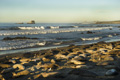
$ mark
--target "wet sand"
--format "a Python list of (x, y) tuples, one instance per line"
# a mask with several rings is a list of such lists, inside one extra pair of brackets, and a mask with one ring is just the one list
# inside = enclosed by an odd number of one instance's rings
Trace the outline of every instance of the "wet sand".
[(44, 50), (36, 51), (32, 52), (11, 54), (1, 55), (0, 58), (0, 79), (3, 80), (23, 80), (21, 79), (28, 80), (120, 80), (120, 42), (111, 42), (107, 43), (103, 42), (99, 42), (99, 43), (92, 44), (79, 46), (71, 45), (67, 47), (57, 48)]

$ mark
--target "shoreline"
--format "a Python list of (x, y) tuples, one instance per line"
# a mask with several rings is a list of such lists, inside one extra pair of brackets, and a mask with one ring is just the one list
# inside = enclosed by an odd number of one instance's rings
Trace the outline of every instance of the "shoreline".
[[(5, 50), (1, 51), (0, 53), (0, 57), (5, 55), (16, 54), (21, 53), (34, 52), (42, 50), (47, 50), (57, 48), (67, 47), (70, 46), (71, 44), (64, 44), (62, 45), (55, 45), (57, 46), (53, 45), (55, 46), (51, 46), (37, 47), (38, 46), (34, 47), (26, 48), (21, 49), (23, 48), (19, 49), (7, 50)], [(89, 43), (89, 42), (85, 44), (83, 43), (77, 44), (73, 44), (72, 45), (79, 46), (89, 45), (94, 44), (101, 42), (111, 43), (118, 42), (120, 41), (120, 40), (107, 40), (109, 41), (104, 41), (94, 42), (90, 43), (92, 42)], [(32, 49), (32, 50), (31, 51), (31, 49)], [(1, 55), (1, 53), (2, 53), (2, 54)]]
[[(3, 53), (1, 54), (0, 55), (0, 56), (3, 55), (11, 54), (14, 53), (12, 54), (22, 53), (31, 52), (43, 50), (51, 49), (56, 48), (65, 47), (66, 46), (66, 47), (70, 45), (57, 45), (59, 46), (49, 46), (45, 47), (47, 46), (43, 47), (33, 47), (20, 49), (14, 49), (16, 50), (12, 49), (14, 50), (9, 50), (1, 51), (0, 53)], [(31, 49), (32, 49), (32, 50), (31, 51)]]
[[(119, 80), (120, 78), (120, 63), (119, 65), (120, 57), (120, 41), (116, 41), (114, 42), (100, 42), (91, 44), (83, 45), (70, 45), (66, 47), (55, 48), (43, 50), (35, 51), (20, 53), (19, 54), (17, 53), (10, 54), (0, 55), (0, 79), (2, 80), (6, 79), (5, 80), (9, 79), (10, 80), (19, 80), (23, 79), (28, 80), (81, 80), (79, 79), (86, 80), (110, 80)], [(7, 77), (8, 74), (12, 74), (8, 76)]]

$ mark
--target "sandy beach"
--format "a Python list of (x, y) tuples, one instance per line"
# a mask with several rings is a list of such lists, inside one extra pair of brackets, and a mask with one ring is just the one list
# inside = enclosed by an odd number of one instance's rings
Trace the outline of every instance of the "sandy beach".
[(2, 55), (0, 57), (0, 79), (3, 80), (23, 80), (21, 79), (28, 80), (119, 80), (120, 76), (120, 63), (119, 65), (120, 57), (120, 42), (111, 42), (107, 43), (103, 42), (99, 42), (94, 44), (84, 45), (79, 46), (71, 45), (67, 47), (57, 48), (44, 50), (31, 52), (23, 53), (10, 54)]

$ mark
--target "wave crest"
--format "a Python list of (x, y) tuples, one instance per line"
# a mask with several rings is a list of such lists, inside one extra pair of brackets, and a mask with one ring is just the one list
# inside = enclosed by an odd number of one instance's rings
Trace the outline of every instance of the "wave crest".
[(94, 37), (92, 38), (81, 38), (83, 41), (88, 40), (98, 40), (102, 38), (103, 37)]
[(40, 29), (45, 29), (44, 26), (39, 26), (41, 27), (18, 27), (19, 29), (24, 30), (29, 30)]
[(22, 30), (14, 30), (4, 31), (0, 31), (0, 36), (7, 35), (27, 35), (38, 34), (42, 34), (53, 33), (57, 33), (70, 32), (84, 31), (89, 31), (100, 30), (112, 28), (113, 27), (103, 27), (99, 28), (71, 28), (63, 29), (65, 28), (57, 29), (44, 29), (40, 30), (42, 29), (38, 30), (24, 30), (26, 31)]

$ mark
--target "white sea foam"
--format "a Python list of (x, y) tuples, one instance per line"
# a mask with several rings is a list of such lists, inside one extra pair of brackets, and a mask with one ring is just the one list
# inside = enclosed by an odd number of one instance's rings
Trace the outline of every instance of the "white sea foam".
[(40, 30), (42, 29), (38, 30), (29, 30), (31, 29), (27, 30), (14, 30), (4, 31), (0, 31), (0, 36), (7, 35), (27, 35), (38, 34), (42, 34), (53, 33), (57, 33), (70, 32), (83, 31), (89, 31), (100, 30), (112, 28), (113, 27), (101, 27), (97, 28), (98, 27), (94, 28), (71, 28), (63, 29), (65, 28), (57, 29), (44, 29)]
[(59, 45), (63, 42), (56, 42), (54, 43), (52, 44), (54, 45)]
[(74, 26), (72, 27), (78, 28), (78, 26)]
[(114, 37), (111, 35), (106, 35), (109, 37)]
[(59, 29), (59, 26), (53, 27), (55, 26), (50, 26), (51, 29)]
[[(42, 46), (46, 45), (46, 42), (41, 42), (37, 40), (16, 40), (18, 41), (14, 40), (13, 41), (9, 41), (11, 42), (7, 41), (2, 43), (3, 44), (0, 44), (5, 46), (0, 46), (0, 50), (6, 50), (17, 49), (31, 47), (38, 46)], [(16, 43), (17, 41), (17, 45)]]
[(98, 40), (102, 38), (103, 37), (94, 37), (92, 38), (81, 38), (83, 41), (88, 40)]
[(44, 46), (46, 43), (47, 42), (40, 42), (36, 43), (36, 45)]
[(39, 26), (41, 27), (34, 26), (36, 27), (18, 27), (19, 29), (24, 30), (28, 30), (41, 29), (45, 29), (44, 26)]

